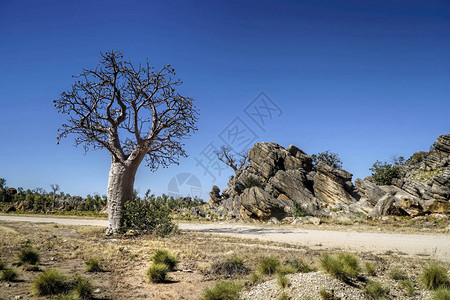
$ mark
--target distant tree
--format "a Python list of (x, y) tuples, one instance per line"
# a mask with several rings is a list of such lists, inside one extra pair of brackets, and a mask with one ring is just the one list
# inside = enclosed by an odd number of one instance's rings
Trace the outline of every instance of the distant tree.
[(386, 162), (380, 162), (377, 160), (370, 169), (372, 172), (372, 178), (374, 182), (378, 185), (388, 185), (392, 184), (392, 180), (399, 177), (400, 173), (400, 169), (397, 165), (393, 165)]
[(0, 190), (4, 190), (6, 187), (6, 179), (4, 178), (0, 178)]
[(114, 233), (121, 227), (124, 203), (132, 199), (135, 175), (140, 164), (146, 158), (150, 170), (156, 170), (159, 166), (166, 167), (173, 163), (178, 164), (179, 158), (186, 156), (183, 140), (197, 130), (198, 111), (195, 107), (193, 99), (179, 94), (176, 90), (183, 82), (173, 78), (176, 72), (169, 64), (156, 71), (148, 62), (142, 65), (135, 65), (125, 60), (120, 52), (112, 51), (101, 55), (100, 65), (93, 69), (86, 69), (80, 74), (70, 90), (62, 93), (60, 98), (54, 101), (57, 110), (69, 118), (59, 131), (58, 141), (70, 134), (76, 134), (75, 144), (83, 146), (84, 150), (106, 148), (111, 154), (111, 164), (107, 192), (109, 223), (107, 233)]
[(56, 198), (56, 194), (60, 189), (59, 185), (57, 184), (50, 184), (50, 187), (52, 191), (52, 209), (56, 208), (55, 207)]
[(242, 168), (246, 163), (248, 158), (248, 153), (244, 151), (239, 153), (234, 154), (232, 148), (228, 146), (224, 145), (222, 145), (219, 149), (219, 150), (214, 151), (219, 160), (225, 164), (230, 167), (235, 171)]
[(399, 156), (396, 154), (395, 153), (392, 157), (392, 161), (394, 165), (401, 165), (405, 163), (405, 158), (403, 156)]
[(56, 194), (60, 189), (59, 185), (57, 184), (50, 184), (50, 187), (52, 191), (53, 195), (57, 195)]
[(331, 152), (328, 150), (324, 151), (326, 152), (319, 152), (321, 153), (311, 155), (312, 158), (315, 165), (316, 165), (320, 162), (321, 162), (333, 168), (334, 169), (341, 169), (342, 167), (342, 162), (339, 157), (338, 154)]
[(0, 178), (0, 202), (6, 201), (7, 196), (6, 193), (6, 179), (2, 178)]

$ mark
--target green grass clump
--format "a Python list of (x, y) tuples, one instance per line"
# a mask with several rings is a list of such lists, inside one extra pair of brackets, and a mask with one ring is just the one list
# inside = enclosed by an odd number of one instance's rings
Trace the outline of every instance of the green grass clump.
[(281, 265), (279, 260), (277, 258), (271, 257), (267, 257), (263, 259), (262, 259), (258, 267), (260, 273), (265, 274), (274, 274), (280, 266)]
[(288, 300), (292, 298), (284, 291), (279, 295), (278, 300)]
[(450, 289), (441, 287), (441, 288), (438, 289), (433, 293), (432, 300), (450, 300)]
[(89, 272), (101, 272), (103, 271), (102, 264), (101, 260), (98, 258), (92, 258), (86, 261), (86, 271)]
[(404, 280), (408, 279), (406, 272), (399, 268), (393, 268), (390, 272), (389, 276), (390, 276), (391, 279), (398, 281)]
[(290, 285), (290, 281), (286, 276), (286, 275), (282, 273), (278, 273), (277, 276), (277, 281), (279, 285), (283, 288), (288, 287)]
[(230, 257), (232, 258), (228, 258), (213, 263), (210, 268), (210, 272), (211, 274), (220, 275), (230, 276), (237, 275), (244, 275), (249, 273), (250, 269), (245, 266), (242, 258), (238, 257)]
[(325, 289), (321, 289), (319, 293), (320, 294), (321, 300), (337, 300), (341, 298), (336, 297), (333, 292), (329, 292)]
[(242, 288), (241, 284), (231, 281), (219, 281), (212, 287), (205, 290), (202, 300), (238, 300), (240, 292)]
[(421, 280), (425, 288), (431, 290), (435, 290), (441, 287), (448, 287), (450, 286), (450, 282), (448, 277), (447, 272), (444, 268), (436, 264), (431, 264), (424, 269), (421, 278)]
[(1, 277), (0, 278), (1, 280), (11, 282), (16, 280), (18, 276), (18, 272), (16, 270), (12, 269), (3, 269), (1, 273)]
[(73, 292), (76, 296), (77, 299), (81, 299), (83, 300), (92, 298), (93, 291), (93, 287), (91, 281), (79, 275), (76, 275), (73, 280), (72, 284), (73, 288)]
[(68, 290), (69, 286), (68, 280), (66, 276), (55, 269), (49, 269), (41, 274), (34, 280), (33, 285), (33, 289), (35, 294), (40, 296), (51, 295), (55, 295), (60, 294)]
[(414, 283), (413, 281), (409, 279), (405, 279), (400, 282), (400, 286), (405, 290), (407, 294), (411, 296), (415, 294), (415, 288)]
[(304, 261), (303, 260), (293, 257), (286, 260), (286, 265), (291, 266), (294, 268), (295, 268), (296, 272), (295, 273), (299, 272), (300, 273), (307, 273), (315, 271), (315, 270), (311, 265)]
[(365, 267), (367, 275), (372, 276), (376, 276), (376, 269), (375, 265), (369, 262), (366, 262), (365, 265)]
[(249, 176), (243, 180), (243, 182), (246, 188), (257, 187), (261, 187), (262, 185), (262, 183), (260, 179), (256, 177), (253, 176)]
[(22, 249), (18, 256), (19, 262), (19, 263), (24, 264), (28, 264), (35, 265), (39, 262), (40, 258), (38, 251), (30, 247), (24, 247), (26, 248)]
[(388, 299), (389, 288), (385, 287), (380, 283), (376, 281), (369, 281), (363, 289), (363, 292), (368, 299), (375, 299), (373, 300), (380, 299)]
[(151, 267), (148, 269), (147, 274), (148, 279), (152, 282), (156, 283), (160, 283), (165, 281), (166, 280), (166, 276), (169, 271), (169, 269), (167, 265), (160, 263), (153, 263)]
[(155, 254), (152, 256), (152, 260), (154, 264), (162, 264), (166, 265), (169, 271), (173, 271), (176, 267), (178, 263), (177, 259), (166, 250), (157, 250)]
[(349, 253), (341, 253), (336, 256), (333, 256), (328, 254), (324, 254), (321, 259), (320, 262), (322, 266), (329, 274), (338, 279), (344, 281), (348, 281), (353, 278), (359, 277), (360, 268), (359, 263), (356, 257)]
[(261, 276), (260, 274), (256, 272), (252, 272), (249, 277), (248, 281), (250, 285), (254, 285), (260, 282), (261, 280)]

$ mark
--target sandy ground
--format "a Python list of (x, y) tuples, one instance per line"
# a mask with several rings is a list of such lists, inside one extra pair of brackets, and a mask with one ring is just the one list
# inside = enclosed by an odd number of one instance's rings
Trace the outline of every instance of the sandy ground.
[[(178, 223), (181, 230), (186, 231), (198, 232), (261, 240), (299, 245), (317, 249), (335, 249), (340, 250), (370, 252), (377, 254), (392, 251), (407, 256), (425, 256), (443, 261), (450, 261), (450, 234), (412, 234), (359, 232), (347, 231), (337, 231), (315, 230), (286, 227), (264, 227), (238, 224), (218, 223)], [(8, 216), (0, 215), (0, 220), (9, 221), (16, 221), (40, 223), (52, 223), (68, 225), (73, 225), (96, 226), (107, 227), (108, 220), (61, 218), (48, 218), (13, 216)]]

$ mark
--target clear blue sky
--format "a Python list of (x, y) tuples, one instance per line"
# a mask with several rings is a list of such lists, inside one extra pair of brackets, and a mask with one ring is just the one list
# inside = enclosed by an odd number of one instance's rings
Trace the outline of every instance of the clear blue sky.
[[(119, 50), (133, 62), (144, 62), (147, 57), (157, 67), (167, 64), (173, 64), (184, 84), (180, 92), (195, 99), (200, 112), (199, 131), (185, 144), (190, 157), (169, 168), (152, 173), (142, 165), (137, 175), (135, 186), (142, 194), (148, 187), (157, 194), (167, 192), (170, 179), (185, 171), (200, 179), (205, 200), (213, 182), (223, 189), (232, 170), (215, 171), (215, 181), (198, 166), (195, 159), (203, 159), (202, 152), (209, 144), (221, 145), (224, 130), (232, 128), (237, 117), (254, 133), (255, 141), (274, 141), (284, 146), (294, 144), (311, 154), (328, 149), (339, 154), (344, 163), (344, 168), (354, 174), (354, 178), (370, 175), (369, 168), (375, 160), (389, 160), (394, 153), (408, 157), (415, 151), (427, 150), (439, 134), (450, 133), (450, 1), (173, 1), (0, 1), (0, 131), (0, 177), (6, 178), (9, 186), (29, 188), (42, 187), (49, 190), (49, 183), (58, 183), (66, 193), (85, 195), (94, 193), (105, 194), (110, 160), (107, 150), (84, 153), (82, 149), (73, 147), (73, 137), (56, 146), (57, 129), (64, 120), (53, 108), (52, 100), (69, 88), (75, 75), (85, 68), (96, 67), (100, 51)], [(265, 92), (280, 109), (261, 129), (244, 111), (261, 91)]]

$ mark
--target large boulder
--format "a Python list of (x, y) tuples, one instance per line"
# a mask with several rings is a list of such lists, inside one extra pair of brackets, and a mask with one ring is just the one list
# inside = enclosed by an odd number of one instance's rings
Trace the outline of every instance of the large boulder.
[(450, 200), (450, 169), (446, 168), (448, 169), (445, 169), (440, 173), (433, 177), (432, 181), (431, 192), (432, 193), (434, 198), (440, 200)]
[(373, 209), (367, 216), (369, 218), (375, 218), (383, 216), (392, 215), (403, 216), (407, 216), (408, 214), (406, 211), (396, 205), (396, 200), (394, 196), (392, 194), (388, 193), (379, 200), (376, 205)]
[(280, 170), (276, 173), (274, 177), (270, 178), (269, 183), (275, 190), (280, 195), (274, 195), (276, 196), (283, 195), (294, 202), (299, 203), (303, 209), (310, 214), (314, 214), (319, 209), (319, 205), (317, 200), (311, 191), (307, 186), (307, 179), (305, 174), (302, 170), (299, 169), (295, 170), (288, 170), (286, 171)]
[(250, 165), (257, 171), (257, 173), (266, 178), (273, 176), (279, 170), (284, 168), (284, 156), (282, 152), (285, 151), (281, 146), (275, 143), (271, 142), (272, 143), (257, 143), (249, 150), (248, 155)]
[(216, 205), (220, 203), (222, 199), (220, 198), (222, 198), (220, 194), (220, 189), (216, 186), (214, 185), (212, 188), (212, 189), (209, 194), (210, 196), (210, 203)]
[(281, 219), (288, 215), (289, 210), (293, 205), (292, 200), (285, 198), (280, 197), (276, 198), (271, 195), (260, 187), (252, 187), (247, 189), (240, 195), (241, 213), (241, 217), (244, 219), (248, 219), (267, 220), (275, 216), (277, 219)]
[(350, 194), (353, 190), (353, 186), (351, 182), (352, 174), (343, 170), (337, 170), (323, 163), (319, 163), (317, 167), (317, 172), (314, 178), (314, 192), (316, 197), (321, 204), (326, 207), (338, 204), (350, 205), (357, 200)]
[(427, 213), (449, 213), (450, 211), (450, 201), (442, 201), (435, 199), (430, 200), (424, 201), (423, 207), (424, 205), (424, 211)]
[(419, 198), (424, 199), (432, 199), (433, 194), (432, 196), (431, 187), (426, 183), (413, 178), (415, 177), (413, 176), (408, 176), (409, 178), (404, 179), (404, 184), (402, 185), (402, 189), (406, 192)]
[(380, 198), (384, 196), (387, 193), (379, 187), (379, 186), (372, 182), (367, 180), (363, 180), (359, 178), (355, 180), (355, 187), (358, 193), (368, 202), (372, 205), (375, 206)]
[(250, 166), (256, 171), (256, 173), (267, 179), (275, 175), (278, 170), (293, 170), (301, 168), (308, 172), (312, 170), (312, 158), (297, 147), (290, 145), (287, 150), (275, 143), (272, 142), (268, 143), (257, 143), (250, 149), (248, 154)]

